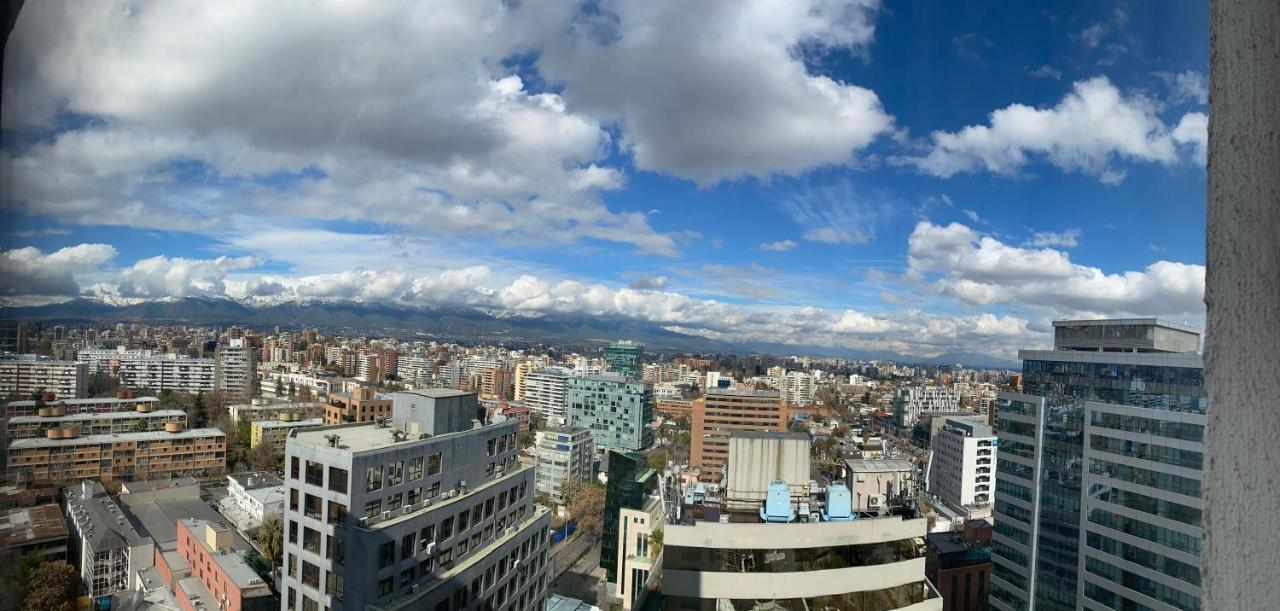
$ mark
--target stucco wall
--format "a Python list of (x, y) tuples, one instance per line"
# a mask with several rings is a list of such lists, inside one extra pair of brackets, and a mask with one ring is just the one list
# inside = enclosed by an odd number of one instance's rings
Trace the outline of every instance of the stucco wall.
[(1209, 451), (1204, 572), (1205, 609), (1274, 609), (1280, 599), (1280, 582), (1274, 574), (1280, 562), (1280, 408), (1274, 398), (1280, 383), (1280, 215), (1280, 3), (1275, 0), (1213, 0), (1211, 38), (1207, 282), (1206, 382), (1210, 403), (1207, 442)]

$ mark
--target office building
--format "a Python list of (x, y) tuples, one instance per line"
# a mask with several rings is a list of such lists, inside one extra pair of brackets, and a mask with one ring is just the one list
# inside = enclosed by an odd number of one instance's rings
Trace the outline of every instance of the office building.
[(416, 391), (396, 394), (393, 423), (357, 423), (293, 431), (286, 445), (286, 527), (283, 576), (283, 608), (386, 611), (414, 609), (542, 609), (548, 596), (547, 564), (550, 512), (534, 504), (534, 467), (519, 464), (516, 422), (479, 424), (477, 396), (448, 391)]
[(927, 540), (926, 576), (936, 587), (943, 602), (943, 611), (985, 611), (988, 607), (991, 563), (990, 552), (991, 524), (983, 520), (969, 520), (961, 531), (928, 534)]
[(949, 418), (938, 432), (932, 438), (926, 479), (929, 492), (939, 498), (953, 510), (965, 514), (971, 509), (984, 508), (992, 505), (995, 486), (995, 449), (997, 442), (993, 430), (987, 425), (960, 418)]
[(559, 427), (536, 432), (536, 440), (533, 453), (535, 457), (537, 467), (536, 478), (536, 489), (539, 494), (548, 494), (556, 504), (563, 504), (562, 485), (569, 481), (589, 481), (594, 476), (595, 447), (590, 431), (583, 428)]
[(283, 413), (275, 420), (263, 420), (255, 421), (250, 424), (251, 448), (255, 448), (262, 444), (266, 444), (273, 448), (275, 454), (283, 454), (285, 442), (291, 431), (295, 429), (302, 429), (323, 426), (325, 421), (321, 418), (304, 419), (292, 413)]
[(540, 369), (529, 372), (524, 379), (523, 401), (532, 411), (542, 415), (547, 423), (554, 425), (562, 424), (567, 420), (568, 400), (568, 381), (570, 376), (567, 370), (560, 369)]
[(49, 429), (46, 437), (15, 440), (10, 443), (7, 452), (7, 467), (12, 475), (29, 482), (59, 482), (92, 479), (110, 480), (161, 479), (187, 475), (203, 476), (220, 475), (226, 471), (226, 434), (217, 428), (185, 429), (178, 422), (165, 423), (165, 430), (81, 436), (71, 429)]
[(701, 478), (705, 481), (719, 481), (728, 457), (729, 435), (739, 431), (787, 431), (788, 417), (779, 392), (771, 390), (733, 390), (709, 388), (706, 395), (692, 403), (692, 409), (690, 465), (701, 469)]
[(604, 454), (603, 467), (607, 474), (605, 505), (602, 525), (600, 566), (605, 569), (606, 582), (613, 584), (618, 583), (620, 530), (620, 513), (625, 509), (639, 510), (645, 507), (648, 498), (655, 492), (658, 481), (657, 472), (648, 466), (645, 456), (637, 452), (608, 450)]
[(664, 523), (662, 504), (658, 496), (649, 496), (641, 509), (620, 508), (617, 532), (617, 579), (615, 593), (624, 611), (641, 608), (658, 574), (654, 569), (660, 557), (660, 548), (652, 542), (653, 533), (661, 529)]
[(643, 345), (639, 343), (630, 341), (622, 341), (609, 344), (603, 351), (603, 359), (608, 365), (608, 370), (622, 375), (629, 380), (637, 380), (641, 378), (642, 372), (641, 360), (643, 352)]
[[(925, 551), (920, 542), (927, 530), (927, 520), (919, 515), (909, 497), (899, 497), (881, 512), (856, 512), (849, 488), (842, 481), (811, 481), (806, 439), (776, 432), (749, 432), (740, 434), (753, 439), (745, 448), (762, 451), (762, 444), (781, 446), (764, 452), (776, 460), (739, 457), (733, 446), (719, 494), (701, 483), (672, 494), (677, 500), (667, 512), (661, 556), (663, 608), (685, 610), (764, 609), (832, 609), (942, 611), (943, 602), (926, 578)], [(737, 497), (741, 490), (753, 493), (750, 497)], [(797, 442), (802, 446), (798, 452), (789, 447)]]
[(991, 606), (998, 610), (1104, 608), (1200, 609), (1201, 600), (1200, 561), (1202, 537), (1204, 437), (1207, 405), (1197, 329), (1154, 319), (1055, 321), (1055, 350), (1023, 350), (1022, 393), (1001, 393), (997, 406), (997, 485), (995, 493)]
[(47, 413), (40, 415), (14, 417), (3, 423), (6, 440), (46, 437), (54, 428), (58, 430), (57, 437), (65, 437), (65, 431), (71, 431), (78, 435), (99, 435), (151, 431), (163, 431), (168, 423), (175, 423), (186, 426), (187, 416), (183, 410), (134, 411), (95, 413), (65, 414), (61, 407), (49, 407)]
[(375, 422), (380, 419), (389, 419), (392, 414), (392, 400), (378, 397), (374, 388), (370, 386), (361, 386), (350, 392), (333, 392), (329, 394), (324, 416), (324, 424), (329, 425), (347, 423)]
[(26, 326), (24, 322), (13, 320), (0, 320), (0, 354), (11, 353), (15, 354), (27, 352)]
[(218, 346), (215, 352), (215, 389), (222, 393), (225, 400), (244, 402), (251, 400), (255, 396), (254, 388), (257, 376), (257, 362), (255, 350), (247, 344), (245, 338), (233, 338), (226, 344)]
[(63, 415), (71, 415), (93, 413), (136, 412), (143, 413), (153, 412), (159, 409), (159, 398), (151, 396), (138, 397), (131, 391), (120, 391), (115, 398), (65, 398), (48, 401), (23, 400), (10, 402), (4, 406), (8, 417), (24, 416), (49, 415), (60, 409)]
[(593, 376), (569, 378), (568, 383), (568, 425), (576, 427), (586, 428), (590, 430), (598, 449), (644, 450), (653, 444), (653, 432), (650, 426), (654, 419), (652, 391), (650, 384), (627, 379), (616, 373), (606, 373)]
[(77, 564), (88, 595), (91, 599), (98, 599), (128, 590), (134, 573), (154, 565), (155, 546), (152, 540), (139, 534), (101, 484), (95, 481), (85, 481), (64, 491), (68, 524), (71, 532), (72, 554), (77, 560)]
[(893, 403), (895, 420), (898, 426), (904, 428), (909, 428), (917, 424), (922, 414), (929, 412), (955, 412), (959, 410), (960, 404), (960, 394), (949, 387), (934, 385), (900, 387)]
[(190, 358), (169, 354), (124, 358), (119, 361), (118, 376), (121, 386), (158, 392), (165, 390), (194, 394), (212, 392), (215, 388), (215, 360), (208, 358)]
[(45, 400), (79, 398), (85, 395), (87, 387), (87, 367), (84, 363), (59, 360), (32, 354), (8, 354), (0, 356), (0, 396), (32, 397), (38, 395), (46, 395)]

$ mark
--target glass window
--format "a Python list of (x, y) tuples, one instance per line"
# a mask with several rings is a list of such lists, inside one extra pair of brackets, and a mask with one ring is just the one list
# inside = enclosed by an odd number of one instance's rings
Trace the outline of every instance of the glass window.
[(337, 564), (341, 564), (345, 563), (345, 543), (340, 537), (330, 536), (327, 539), (327, 545), (326, 558)]
[(347, 509), (345, 505), (332, 501), (328, 501), (328, 523), (336, 525), (344, 525), (347, 513)]
[(295, 480), (301, 479), (300, 466), (300, 459), (296, 456), (291, 458), (291, 478)]
[(305, 494), (304, 509), (304, 515), (309, 518), (317, 520), (322, 520), (322, 501), (320, 497), (310, 494)]
[(378, 582), (378, 596), (381, 597), (389, 595), (393, 589), (393, 579), (389, 577)]
[(318, 555), (320, 552), (320, 542), (321, 536), (319, 532), (309, 527), (304, 527), (303, 532), (303, 549)]
[(391, 566), (395, 561), (395, 541), (388, 541), (383, 543), (379, 547), (379, 569)]
[(382, 509), (382, 503), (381, 499), (374, 499), (367, 502), (365, 506), (364, 517), (372, 519), (373, 518), (378, 517)]
[(290, 543), (297, 543), (298, 539), (298, 523), (290, 520), (288, 528), (288, 539)]
[(374, 491), (382, 489), (383, 467), (381, 464), (376, 466), (368, 467), (366, 471), (366, 491)]
[(341, 600), (344, 594), (344, 579), (341, 573), (335, 573), (330, 571), (326, 571), (326, 594), (335, 599)]
[(404, 468), (404, 461), (396, 461), (387, 465), (386, 476), (386, 486), (397, 486), (403, 482)]
[(440, 526), (439, 538), (443, 541), (448, 539), (453, 535), (454, 517), (449, 517), (444, 519)]
[(319, 576), (320, 572), (319, 567), (304, 560), (302, 562), (302, 574), (301, 579), (303, 584), (316, 588), (319, 588)]
[(344, 469), (330, 466), (329, 469), (329, 475), (328, 486), (329, 490), (345, 494), (348, 490), (348, 472)]
[(416, 533), (410, 533), (403, 536), (401, 544), (401, 559), (404, 560), (415, 554)]
[(313, 461), (306, 461), (306, 465), (305, 480), (307, 484), (319, 487), (323, 487), (324, 471), (324, 465)]
[(441, 472), (442, 466), (442, 454), (438, 452), (428, 456), (427, 465), (427, 476), (437, 475)]
[(408, 480), (413, 481), (421, 478), (423, 474), (423, 470), (424, 458), (420, 456), (412, 458), (408, 461)]

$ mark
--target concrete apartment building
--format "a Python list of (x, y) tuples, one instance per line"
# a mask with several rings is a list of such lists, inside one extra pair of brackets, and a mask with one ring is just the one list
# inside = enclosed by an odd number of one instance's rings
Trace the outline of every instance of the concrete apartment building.
[(49, 395), (47, 400), (83, 397), (86, 393), (88, 376), (87, 365), (81, 362), (65, 361), (32, 354), (0, 354), (0, 396), (30, 397), (34, 395)]
[(375, 389), (370, 386), (360, 386), (349, 392), (331, 392), (328, 397), (328, 402), (325, 408), (324, 419), (324, 424), (329, 425), (347, 423), (375, 422), (380, 419), (390, 418), (392, 414), (392, 400), (378, 397)]
[(391, 423), (357, 423), (294, 431), (286, 444), (288, 502), (285, 511), (286, 528), (283, 579), (284, 608), (388, 611), (406, 609), (543, 609), (548, 595), (547, 570), (549, 511), (534, 504), (534, 468), (518, 463), (517, 422), (509, 421), (484, 425), (477, 421), (478, 403), (474, 394), (438, 390), (397, 393)]
[(70, 415), (89, 413), (137, 412), (142, 413), (152, 412), (159, 409), (159, 398), (151, 396), (138, 397), (131, 391), (120, 391), (115, 398), (62, 398), (51, 401), (22, 400), (10, 402), (5, 405), (5, 413), (8, 417), (45, 415), (53, 413), (54, 408), (61, 408), (63, 414)]
[(533, 452), (537, 464), (536, 479), (536, 492), (548, 494), (556, 504), (563, 504), (562, 485), (569, 481), (589, 481), (594, 477), (595, 445), (590, 431), (583, 428), (559, 427), (536, 432), (536, 440)]
[(254, 399), (251, 403), (232, 405), (228, 407), (228, 412), (233, 422), (238, 425), (243, 422), (251, 422), (263, 420), (275, 420), (286, 414), (294, 414), (303, 419), (318, 418), (324, 418), (326, 414), (326, 404), (315, 402), (274, 402), (267, 399)]
[(484, 399), (506, 400), (513, 397), (514, 389), (514, 375), (512, 369), (505, 367), (484, 368), (481, 372), (480, 396)]
[(257, 355), (255, 350), (247, 344), (245, 338), (232, 338), (227, 344), (218, 346), (215, 351), (215, 389), (222, 393), (227, 400), (236, 401), (249, 401), (255, 396), (254, 387), (257, 380)]
[(554, 425), (562, 424), (567, 420), (568, 400), (568, 382), (570, 375), (567, 370), (555, 368), (556, 369), (540, 369), (529, 372), (524, 378), (523, 400), (530, 409), (542, 415), (547, 423)]
[(269, 587), (232, 547), (233, 533), (228, 527), (220, 523), (192, 518), (177, 520), (177, 554), (157, 554), (155, 566), (160, 576), (171, 587), (178, 605), (185, 611), (271, 611), (279, 609), (279, 602)]
[(247, 530), (255, 528), (270, 519), (281, 517), (284, 509), (285, 491), (283, 480), (266, 471), (228, 474), (228, 495), (222, 502), (243, 518), (238, 525)]
[(985, 520), (974, 519), (966, 522), (961, 532), (930, 533), (927, 538), (926, 575), (936, 587), (944, 603), (944, 611), (985, 611), (989, 606), (991, 559), (990, 550), (991, 524)]
[[(807, 438), (790, 434), (747, 432), (748, 445), (732, 445), (729, 465), (718, 493), (701, 484), (672, 493), (678, 502), (667, 512), (661, 561), (663, 609), (701, 610), (732, 609), (832, 609), (942, 611), (943, 602), (925, 576), (925, 549), (920, 543), (928, 524), (905, 499), (878, 512), (856, 512), (849, 487), (842, 481), (811, 481)], [(739, 448), (750, 448), (751, 456), (737, 457)]]
[(997, 442), (993, 429), (987, 425), (960, 418), (948, 418), (943, 426), (932, 438), (926, 479), (929, 492), (937, 496), (952, 509), (963, 514), (973, 509), (989, 507), (993, 503), (996, 477), (995, 454)]
[(960, 394), (949, 387), (936, 385), (924, 385), (904, 387), (899, 389), (893, 403), (895, 420), (900, 427), (909, 428), (915, 425), (923, 414), (929, 412), (955, 412), (960, 410)]
[(284, 413), (274, 420), (260, 420), (250, 423), (250, 447), (255, 448), (262, 444), (266, 444), (272, 447), (274, 454), (283, 455), (286, 440), (290, 432), (296, 429), (302, 429), (318, 427), (325, 424), (323, 418), (313, 418), (305, 419), (291, 413)]
[(66, 437), (66, 430), (84, 436), (128, 433), (146, 431), (162, 431), (169, 422), (186, 426), (187, 416), (183, 410), (134, 411), (69, 414), (62, 413), (62, 408), (48, 408), (48, 413), (41, 415), (12, 417), (3, 423), (5, 438), (9, 440), (47, 437), (51, 430), (58, 430), (57, 437)]
[(190, 393), (212, 392), (215, 388), (215, 360), (210, 358), (191, 358), (170, 354), (120, 358), (118, 373), (119, 382), (122, 386), (159, 392), (165, 390)]
[(217, 428), (185, 429), (178, 422), (165, 423), (165, 430), (126, 433), (80, 436), (73, 430), (51, 429), (46, 437), (15, 440), (9, 444), (7, 452), (7, 467), (11, 475), (28, 482), (58, 482), (91, 479), (111, 480), (162, 479), (186, 475), (221, 475), (226, 468), (226, 434)]
[(649, 497), (641, 509), (620, 508), (617, 532), (617, 576), (615, 594), (624, 610), (629, 611), (642, 605), (653, 580), (660, 571), (655, 572), (655, 567), (660, 558), (660, 552), (651, 539), (655, 530), (661, 529), (664, 523), (662, 503), (658, 497)]
[(1204, 511), (1205, 428), (1208, 410), (1198, 329), (1155, 319), (1054, 321), (1055, 350), (1021, 350), (1023, 392), (1000, 394), (995, 425), (999, 439), (992, 547), (991, 607), (1001, 611), (1032, 608), (1042, 611), (1091, 608), (1199, 609), (1202, 605), (1201, 561)]
[(781, 392), (784, 403), (789, 406), (808, 406), (814, 403), (816, 391), (816, 377), (809, 372), (795, 371), (790, 371), (778, 377), (778, 387)]
[(615, 449), (638, 451), (650, 447), (653, 443), (653, 431), (650, 425), (653, 421), (654, 408), (651, 385), (637, 380), (631, 380), (618, 373), (605, 373), (593, 376), (570, 378), (568, 382), (568, 425), (590, 429), (598, 450)]
[(771, 390), (732, 390), (711, 388), (705, 396), (693, 402), (691, 410), (691, 444), (690, 465), (701, 469), (701, 478), (705, 481), (718, 481), (722, 476), (728, 456), (730, 434), (741, 431), (786, 431), (788, 426), (788, 414), (779, 392)]
[(118, 375), (119, 360), (126, 358), (136, 358), (149, 355), (150, 351), (139, 349), (128, 349), (124, 346), (119, 346), (115, 348), (86, 348), (76, 351), (76, 360), (87, 364), (89, 374), (101, 373), (113, 376)]
[(154, 565), (155, 546), (152, 540), (140, 535), (102, 485), (95, 481), (86, 481), (66, 489), (64, 494), (67, 519), (71, 532), (72, 555), (75, 559), (90, 599), (105, 597), (128, 590), (134, 573)]

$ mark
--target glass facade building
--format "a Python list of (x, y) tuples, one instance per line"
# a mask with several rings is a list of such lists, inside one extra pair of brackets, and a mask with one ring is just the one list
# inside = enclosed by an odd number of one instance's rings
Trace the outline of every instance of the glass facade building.
[(609, 371), (621, 374), (628, 379), (640, 379), (642, 372), (641, 359), (643, 352), (643, 345), (636, 342), (624, 341), (610, 344), (603, 351), (603, 359), (609, 364)]
[(619, 520), (620, 510), (623, 508), (639, 510), (643, 507), (650, 493), (657, 488), (657, 472), (650, 468), (644, 455), (636, 452), (608, 451), (606, 458), (606, 467), (608, 475), (602, 530), (600, 566), (605, 569), (607, 581), (616, 584)]
[(649, 425), (654, 421), (654, 404), (651, 384), (625, 378), (615, 373), (605, 373), (600, 375), (568, 379), (568, 425), (590, 430), (597, 449), (613, 449), (637, 451), (646, 449), (653, 444), (653, 431)]
[[(1201, 542), (1203, 445), (1206, 404), (1201, 356), (1193, 352), (1160, 352), (1160, 344), (1182, 347), (1198, 345), (1192, 329), (1148, 319), (1116, 322), (1129, 335), (1162, 340), (1136, 344), (1126, 352), (1120, 335), (1099, 330), (1109, 321), (1087, 321), (1088, 333), (1071, 331), (1072, 322), (1056, 323), (1058, 338), (1072, 338), (1070, 346), (1048, 351), (1023, 351), (1023, 393), (1003, 393), (999, 399), (996, 426), (1000, 441), (997, 458), (998, 482), (994, 509), (992, 607), (998, 609), (1200, 609), (1199, 555)], [(1081, 340), (1091, 335), (1109, 340), (1091, 351)], [(1143, 325), (1158, 327), (1150, 333), (1132, 333)]]

